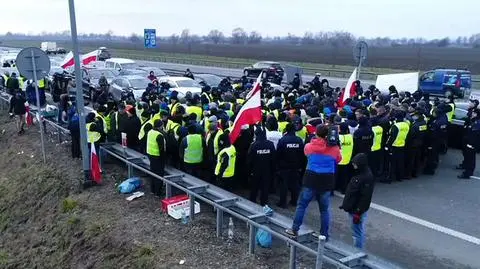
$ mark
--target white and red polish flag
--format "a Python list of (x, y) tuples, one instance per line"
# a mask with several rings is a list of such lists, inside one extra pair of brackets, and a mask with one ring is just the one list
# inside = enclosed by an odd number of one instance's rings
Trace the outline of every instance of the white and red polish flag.
[(98, 184), (102, 183), (101, 182), (101, 170), (99, 162), (99, 159), (95, 148), (94, 143), (91, 143), (91, 149), (90, 164), (91, 174), (92, 180)]
[[(99, 52), (98, 50), (94, 50), (94, 51), (88, 53), (80, 56), (82, 63), (82, 65), (87, 65), (95, 61), (97, 61), (97, 56)], [(70, 51), (65, 57), (61, 65), (62, 68), (64, 69), (74, 66), (75, 62), (73, 53)]]
[(357, 69), (355, 68), (347, 82), (347, 84), (339, 99), (338, 105), (341, 107), (345, 106), (345, 103), (347, 99), (352, 98), (356, 95), (356, 86), (354, 82), (356, 81), (357, 73)]

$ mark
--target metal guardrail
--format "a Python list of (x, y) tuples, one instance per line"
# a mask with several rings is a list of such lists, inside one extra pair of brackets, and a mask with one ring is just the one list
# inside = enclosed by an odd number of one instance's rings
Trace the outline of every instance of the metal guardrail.
[[(105, 153), (123, 162), (127, 165), (129, 177), (133, 177), (135, 169), (164, 182), (166, 186), (166, 198), (172, 197), (172, 186), (188, 194), (190, 202), (190, 216), (194, 218), (194, 205), (195, 199), (201, 200), (214, 208), (217, 214), (216, 221), (216, 231), (217, 237), (221, 236), (223, 228), (223, 218), (226, 213), (248, 224), (249, 230), (249, 254), (255, 254), (255, 235), (258, 228), (270, 233), (275, 237), (287, 243), (290, 249), (289, 268), (296, 268), (296, 250), (303, 250), (308, 254), (316, 257), (316, 268), (322, 268), (322, 263), (325, 262), (339, 268), (394, 268), (391, 264), (386, 265), (370, 259), (367, 254), (359, 251), (351, 251), (343, 249), (330, 243), (325, 243), (325, 238), (316, 234), (307, 226), (303, 225), (296, 240), (284, 234), (284, 230), (291, 227), (292, 219), (276, 213), (270, 216), (265, 215), (261, 206), (194, 177), (174, 168), (166, 167), (167, 176), (159, 176), (150, 171), (148, 157), (128, 148), (123, 148), (119, 143), (107, 143), (100, 146), (100, 151)], [(100, 157), (105, 155), (101, 152)], [(103, 159), (100, 161), (102, 167)]]

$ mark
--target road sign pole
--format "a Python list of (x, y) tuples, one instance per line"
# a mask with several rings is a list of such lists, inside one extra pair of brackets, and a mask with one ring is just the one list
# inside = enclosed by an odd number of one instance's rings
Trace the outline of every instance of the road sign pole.
[[(82, 161), (84, 176), (85, 184), (90, 182), (90, 164), (88, 147), (87, 142), (86, 124), (82, 84), (82, 74), (80, 68), (80, 62), (78, 40), (77, 35), (76, 18), (75, 13), (74, 0), (69, 0), (69, 7), (71, 30), (71, 34), (73, 47), (73, 51), (75, 64), (75, 73), (76, 99), (77, 109), (79, 116), (80, 136), (80, 140), (82, 155)], [(87, 187), (87, 184), (83, 185)]]
[(362, 64), (363, 59), (360, 59), (359, 62), (358, 69), (357, 67), (357, 72), (356, 77), (357, 75), (356, 79), (359, 80), (360, 78), (360, 76)]
[(38, 86), (37, 69), (36, 65), (35, 56), (34, 50), (31, 50), (31, 58), (33, 69), (33, 74), (34, 78), (33, 82), (35, 87), (36, 94), (37, 108), (37, 114), (36, 114), (38, 122), (40, 127), (41, 139), (41, 144), (43, 159), (44, 163), (46, 163), (46, 157), (44, 139), (44, 132), (42, 118), (41, 113), (41, 109), (39, 93)]

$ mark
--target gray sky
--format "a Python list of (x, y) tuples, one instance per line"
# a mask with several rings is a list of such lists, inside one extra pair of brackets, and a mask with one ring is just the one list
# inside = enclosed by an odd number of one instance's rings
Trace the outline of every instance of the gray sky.
[[(134, 32), (143, 36), (143, 28), (157, 28), (157, 35), (170, 35), (174, 33), (180, 33), (182, 29), (189, 28), (191, 33), (206, 34), (212, 29), (219, 29), (229, 36), (234, 27), (243, 27), (247, 32), (255, 30), (267, 36), (286, 35), (290, 33), (302, 36), (307, 31), (315, 32), (341, 30), (350, 32), (357, 36), (374, 37), (380, 36), (399, 37), (424, 37), (428, 39), (443, 37), (469, 36), (480, 31), (480, 17), (477, 13), (480, 9), (480, 1), (470, 0), (339, 0), (332, 1), (302, 0), (164, 0), (76, 0), (77, 24), (79, 33), (104, 33), (111, 29), (115, 34), (128, 35)], [(69, 30), (68, 0), (2, 0), (1, 10), (16, 10), (1, 13), (0, 33), (12, 32), (37, 33)], [(455, 15), (462, 16), (455, 19)]]

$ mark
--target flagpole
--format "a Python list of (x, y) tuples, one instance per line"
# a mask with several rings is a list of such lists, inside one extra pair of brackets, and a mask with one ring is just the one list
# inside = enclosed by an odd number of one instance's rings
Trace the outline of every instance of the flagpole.
[(83, 94), (82, 83), (82, 74), (80, 68), (80, 61), (78, 40), (77, 33), (76, 20), (75, 11), (74, 0), (69, 0), (69, 7), (71, 30), (71, 36), (72, 40), (74, 61), (75, 71), (75, 85), (76, 99), (77, 109), (79, 117), (80, 135), (80, 141), (82, 156), (82, 164), (84, 175), (84, 187), (88, 186), (91, 180), (90, 173), (90, 160), (88, 147), (87, 142), (86, 124)]

